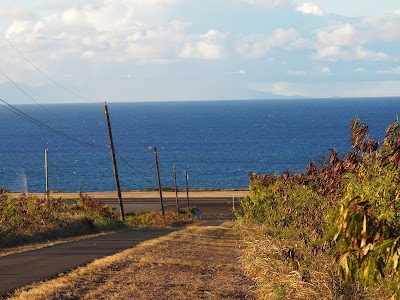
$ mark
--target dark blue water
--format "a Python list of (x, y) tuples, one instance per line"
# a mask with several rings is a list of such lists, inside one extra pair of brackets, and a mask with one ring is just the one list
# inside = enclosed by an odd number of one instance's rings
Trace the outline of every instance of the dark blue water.
[[(117, 159), (122, 190), (133, 190), (157, 186), (153, 152), (146, 150), (151, 146), (157, 146), (163, 186), (173, 186), (172, 164), (176, 164), (179, 187), (184, 187), (184, 168), (188, 170), (190, 187), (239, 188), (248, 187), (248, 172), (279, 173), (291, 168), (295, 171), (303, 171), (309, 162), (327, 155), (329, 148), (336, 148), (342, 153), (349, 150), (349, 123), (357, 116), (370, 127), (372, 134), (379, 140), (383, 139), (386, 128), (400, 112), (400, 98), (380, 99), (338, 99), (243, 101), (169, 102), (147, 103), (108, 103), (116, 149), (120, 155)], [(48, 111), (37, 105), (19, 105), (20, 110), (49, 126), (61, 132), (86, 142), (96, 144), (99, 148), (89, 147), (52, 133), (0, 107), (0, 186), (12, 191), (44, 191), (45, 180), (44, 169), (44, 149), (49, 148), (50, 190), (55, 191), (78, 191), (81, 184), (84, 191), (103, 191), (115, 189), (103, 104), (56, 104), (44, 106)]]

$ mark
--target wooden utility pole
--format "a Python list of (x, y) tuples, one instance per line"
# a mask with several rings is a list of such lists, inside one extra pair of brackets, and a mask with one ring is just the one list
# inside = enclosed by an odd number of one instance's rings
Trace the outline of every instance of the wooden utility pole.
[(49, 202), (49, 182), (48, 165), (48, 149), (45, 149), (44, 153), (45, 155), (45, 197), (47, 202)]
[(187, 205), (188, 210), (190, 205), (189, 202), (189, 194), (188, 179), (188, 174), (186, 170), (184, 172), (185, 176), (186, 188), (187, 204)]
[(164, 209), (163, 201), (162, 190), (160, 176), (157, 151), (156, 147), (153, 148), (155, 159), (156, 169), (158, 184), (160, 197), (160, 201), (162, 213), (163, 216), (165, 214)]
[(108, 109), (106, 102), (105, 103), (105, 112), (107, 125), (108, 129), (108, 133), (110, 145), (110, 149), (112, 160), (114, 172), (114, 176), (116, 187), (118, 198), (120, 208), (121, 218), (123, 222), (125, 220), (124, 213), (123, 203), (121, 193), (120, 185), (119, 181), (117, 165), (115, 155), (115, 151), (113, 141), (111, 126), (109, 118)]
[(176, 172), (176, 168), (174, 164), (173, 166), (174, 182), (175, 189), (176, 201), (176, 206), (177, 214), (179, 214), (179, 209), (178, 194), (177, 183)]

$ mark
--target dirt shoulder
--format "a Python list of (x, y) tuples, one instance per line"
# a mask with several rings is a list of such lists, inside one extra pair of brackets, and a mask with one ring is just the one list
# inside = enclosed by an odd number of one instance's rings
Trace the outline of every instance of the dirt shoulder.
[(88, 265), (77, 269), (56, 279), (35, 285), (20, 291), (11, 299), (159, 299), (255, 299), (251, 292), (252, 281), (244, 276), (238, 260), (241, 251), (239, 247), (240, 242), (232, 230), (233, 222), (226, 222), (221, 225), (206, 223), (202, 226), (194, 225), (159, 238), (144, 242), (134, 247), (112, 256), (96, 260)]

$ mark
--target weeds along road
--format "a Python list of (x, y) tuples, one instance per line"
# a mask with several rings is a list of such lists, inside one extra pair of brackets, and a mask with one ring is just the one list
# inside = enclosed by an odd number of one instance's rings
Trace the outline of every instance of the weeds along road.
[(1, 257), (0, 258), (0, 295), (3, 295), (30, 283), (54, 277), (62, 273), (86, 264), (98, 258), (114, 254), (120, 251), (134, 246), (144, 241), (160, 237), (179, 229), (135, 229), (131, 230), (104, 235), (32, 251)]

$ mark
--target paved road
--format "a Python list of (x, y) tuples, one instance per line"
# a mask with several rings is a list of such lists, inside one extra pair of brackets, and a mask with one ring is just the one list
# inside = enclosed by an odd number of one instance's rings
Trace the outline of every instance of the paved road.
[(65, 272), (86, 264), (96, 259), (113, 254), (128, 248), (132, 247), (141, 242), (159, 237), (180, 229), (134, 229), (132, 230), (105, 235), (83, 240), (59, 245), (38, 250), (8, 256), (0, 258), (0, 296), (10, 292), (22, 286), (56, 276), (61, 273)]
[[(233, 206), (233, 197), (227, 197), (223, 198), (190, 198), (190, 206), (194, 206), (198, 207), (201, 211), (205, 213), (218, 212), (226, 214), (230, 213)], [(124, 208), (125, 212), (152, 211), (161, 211), (160, 198), (123, 198)], [(119, 205), (116, 198), (97, 198), (111, 207), (117, 210), (119, 209)], [(164, 198), (163, 200), (165, 209), (174, 209), (176, 206), (176, 200), (172, 198)], [(180, 208), (187, 208), (187, 203), (186, 199), (179, 199), (179, 204)], [(235, 207), (238, 208), (240, 199), (235, 197)]]

